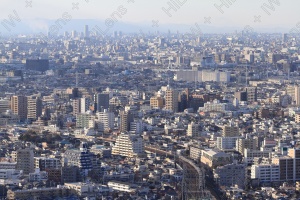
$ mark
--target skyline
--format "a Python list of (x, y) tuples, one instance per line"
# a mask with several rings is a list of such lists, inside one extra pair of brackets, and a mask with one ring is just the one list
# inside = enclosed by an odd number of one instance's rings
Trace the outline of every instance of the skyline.
[(113, 26), (108, 28), (110, 33), (115, 29), (127, 32), (131, 31), (135, 32), (141, 29), (147, 31), (164, 31), (169, 29), (173, 31), (177, 30), (181, 31), (185, 31), (196, 24), (198, 24), (204, 32), (231, 32), (241, 29), (246, 26), (251, 26), (257, 32), (288, 32), (297, 26), (298, 21), (300, 14), (296, 9), (300, 3), (295, 0), (290, 0), (286, 2), (279, 0), (269, 0), (261, 1), (255, 0), (250, 2), (245, 0), (216, 0), (209, 2), (198, 2), (195, 0), (175, 0), (161, 1), (155, 0), (150, 2), (143, 0), (118, 0), (113, 2), (105, 1), (88, 0), (76, 1), (67, 0), (63, 2), (45, 0), (41, 2), (32, 0), (27, 0), (22, 2), (14, 0), (3, 0), (2, 4), (4, 8), (0, 14), (0, 31), (3, 35), (10, 34), (45, 32), (58, 20), (66, 13), (70, 16), (70, 20), (68, 24), (64, 24), (60, 31), (83, 30), (82, 25), (76, 27), (77, 21), (85, 21), (81, 23), (89, 25), (91, 30), (97, 25), (100, 28), (105, 30), (107, 26), (106, 20), (114, 20)]

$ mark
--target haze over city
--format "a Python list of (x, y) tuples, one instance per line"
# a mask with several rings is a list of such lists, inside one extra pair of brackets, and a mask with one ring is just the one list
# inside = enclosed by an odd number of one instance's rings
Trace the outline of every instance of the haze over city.
[[(300, 18), (300, 14), (297, 9), (300, 5), (300, 2), (296, 0), (281, 1), (277, 0), (268, 1), (254, 0), (250, 1), (244, 0), (220, 0), (206, 1), (192, 0), (170, 1), (152, 0), (154, 1), (140, 0), (131, 1), (125, 0), (106, 1), (100, 0), (83, 0), (79, 1), (69, 0), (60, 1), (58, 0), (28, 1), (21, 2), (17, 0), (2, 0), (1, 3), (3, 10), (0, 14), (0, 20), (9, 19), (9, 15), (17, 15), (20, 19), (19, 25), (9, 32), (0, 24), (0, 30), (2, 34), (23, 33), (34, 33), (42, 31), (46, 32), (49, 28), (56, 20), (60, 19), (63, 13), (68, 13), (73, 19), (63, 27), (62, 32), (80, 29), (85, 23), (86, 25), (104, 27), (106, 19), (110, 18), (113, 13), (122, 5), (127, 12), (116, 18), (118, 21), (111, 30), (120, 30), (124, 32), (134, 32), (140, 29), (147, 31), (153, 31), (157, 30), (164, 31), (170, 30), (175, 31), (187, 31), (189, 27), (197, 23), (200, 25), (204, 33), (229, 33), (234, 31), (243, 29), (246, 25), (250, 25), (258, 32), (287, 32), (295, 26)], [(153, 21), (159, 21), (159, 26), (153, 27)], [(163, 10), (165, 8), (168, 13)], [(258, 23), (258, 15), (260, 19)]]
[(0, 199), (15, 200), (221, 200), (300, 200), (300, 22), (299, 1), (289, 0), (106, 0), (0, 0)]

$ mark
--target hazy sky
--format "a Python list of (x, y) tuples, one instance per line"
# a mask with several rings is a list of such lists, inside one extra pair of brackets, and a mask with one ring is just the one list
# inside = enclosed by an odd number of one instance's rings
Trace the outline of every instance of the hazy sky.
[[(197, 23), (201, 25), (220, 27), (242, 27), (249, 25), (257, 30), (267, 28), (270, 30), (281, 31), (277, 29), (283, 28), (289, 30), (295, 27), (300, 20), (300, 0), (203, 0), (130, 0), (109, 0), (17, 0), (1, 0), (0, 15), (1, 23), (5, 19), (9, 19), (9, 15), (15, 15), (16, 12), (23, 23), (25, 23), (33, 29), (38, 28), (44, 28), (48, 26), (43, 19), (50, 19), (55, 20), (61, 18), (62, 14), (66, 12), (72, 16), (72, 19), (95, 19), (104, 20), (110, 18), (113, 13), (121, 6), (127, 10), (118, 19), (120, 22), (146, 24), (152, 27), (153, 23), (152, 20), (159, 20), (159, 27), (169, 24), (185, 24), (189, 25)], [(161, 9), (170, 7), (168, 3), (174, 5), (177, 11), (171, 10), (167, 14)], [(222, 2), (227, 2), (227, 8), (224, 4), (220, 9), (216, 8), (215, 4), (221, 6)], [(0, 31), (3, 31), (4, 26), (0, 24)], [(173, 4), (177, 2), (177, 7)], [(180, 6), (178, 2), (183, 2)], [(230, 6), (229, 2), (232, 2)]]

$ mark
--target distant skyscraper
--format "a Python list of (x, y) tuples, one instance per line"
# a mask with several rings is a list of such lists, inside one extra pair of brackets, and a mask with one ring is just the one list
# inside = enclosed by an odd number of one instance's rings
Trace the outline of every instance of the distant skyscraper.
[(113, 36), (115, 38), (119, 37), (118, 36), (118, 32), (116, 31), (114, 31)]
[(196, 40), (196, 44), (199, 45), (200, 45), (201, 39), (199, 35)]
[(84, 28), (84, 37), (89, 37), (89, 29), (88, 25), (85, 25)]
[(76, 31), (74, 29), (71, 33), (72, 38), (75, 38), (77, 35)]
[(285, 32), (282, 36), (282, 42), (285, 43), (288, 41), (288, 34), (286, 33)]
[(68, 32), (66, 30), (64, 33), (64, 37), (68, 37)]

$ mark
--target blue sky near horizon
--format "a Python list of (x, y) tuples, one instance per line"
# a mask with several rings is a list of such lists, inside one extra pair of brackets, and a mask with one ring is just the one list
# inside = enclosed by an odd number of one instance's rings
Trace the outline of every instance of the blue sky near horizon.
[[(66, 12), (72, 16), (72, 19), (87, 19), (104, 20), (110, 18), (113, 13), (118, 10), (118, 7), (122, 5), (126, 9), (126, 13), (119, 18), (119, 22), (134, 24), (144, 24), (152, 27), (152, 20), (159, 21), (160, 27), (170, 24), (191, 25), (197, 23), (201, 25), (219, 27), (244, 27), (248, 25), (257, 29), (265, 29), (277, 31), (281, 28), (288, 30), (293, 28), (300, 20), (300, 13), (298, 9), (300, 6), (300, 0), (205, 0), (135, 0), (131, 2), (127, 0), (26, 0), (1, 0), (0, 17), (1, 22), (6, 19), (9, 19), (9, 15), (13, 15), (15, 11), (23, 22), (27, 24), (32, 30), (39, 29), (45, 29), (50, 26), (44, 20), (55, 20), (61, 18), (62, 14)], [(171, 17), (161, 10), (168, 7), (168, 3), (174, 5), (174, 2), (186, 2), (181, 5), (178, 4), (177, 11), (170, 10)], [(222, 14), (214, 5), (221, 5), (222, 1), (227, 3), (228, 7), (222, 6)], [(257, 16), (260, 16), (258, 21), (255, 21)], [(0, 25), (0, 31), (4, 28)], [(75, 9), (73, 4), (77, 5)]]

